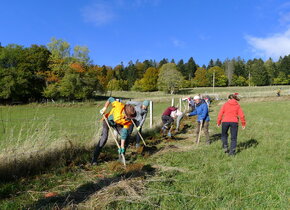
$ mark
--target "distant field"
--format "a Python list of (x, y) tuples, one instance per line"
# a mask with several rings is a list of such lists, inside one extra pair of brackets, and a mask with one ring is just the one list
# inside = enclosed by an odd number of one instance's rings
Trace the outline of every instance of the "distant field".
[(186, 96), (193, 96), (197, 94), (210, 95), (215, 96), (219, 98), (225, 98), (231, 93), (238, 92), (241, 97), (251, 98), (252, 97), (267, 97), (276, 96), (277, 89), (281, 88), (281, 95), (290, 95), (290, 85), (286, 86), (267, 86), (247, 87), (249, 86), (243, 87), (215, 87), (213, 91), (213, 87), (199, 88), (192, 88), (184, 89), (177, 94), (174, 95), (166, 94), (163, 92), (158, 91), (154, 92), (149, 92), (143, 93), (132, 91), (128, 92), (120, 91), (112, 91), (112, 95), (120, 97), (129, 98), (150, 98), (157, 101), (166, 98), (171, 98), (173, 97), (178, 98)]

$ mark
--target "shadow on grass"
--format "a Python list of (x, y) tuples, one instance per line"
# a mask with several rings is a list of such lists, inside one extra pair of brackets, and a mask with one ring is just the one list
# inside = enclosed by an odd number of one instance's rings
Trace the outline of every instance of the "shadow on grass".
[(182, 127), (182, 128), (179, 133), (183, 133), (184, 134), (188, 132), (188, 130), (193, 126), (186, 124)]
[(216, 133), (218, 134), (215, 134), (211, 136), (210, 137), (210, 141), (213, 142), (220, 140), (221, 140), (221, 133)]
[(51, 209), (49, 208), (57, 209), (61, 209), (66, 207), (70, 207), (78, 204), (88, 199), (88, 198), (102, 189), (112, 184), (120, 181), (126, 179), (130, 179), (140, 177), (144, 177), (147, 175), (154, 175), (155, 169), (149, 165), (145, 165), (140, 169), (135, 169), (127, 171), (126, 172), (111, 178), (106, 178), (96, 181), (98, 182), (93, 182), (85, 184), (79, 187), (75, 190), (67, 193), (63, 195), (56, 196), (48, 198), (43, 198), (28, 206), (24, 209)]
[(255, 148), (259, 143), (256, 139), (251, 139), (245, 142), (242, 142), (238, 143), (237, 148), (237, 153), (238, 153), (246, 149), (253, 147)]

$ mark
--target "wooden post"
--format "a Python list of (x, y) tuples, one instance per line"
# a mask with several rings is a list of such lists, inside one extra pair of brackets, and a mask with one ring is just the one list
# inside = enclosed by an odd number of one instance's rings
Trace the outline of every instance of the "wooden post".
[(172, 101), (171, 106), (174, 106), (174, 98), (172, 98)]
[(154, 102), (150, 101), (150, 128), (153, 128), (153, 103)]

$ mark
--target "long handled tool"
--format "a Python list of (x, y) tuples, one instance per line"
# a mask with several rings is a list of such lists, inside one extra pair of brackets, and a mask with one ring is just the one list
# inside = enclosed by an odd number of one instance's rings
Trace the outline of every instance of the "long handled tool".
[(200, 141), (201, 133), (203, 122), (201, 119), (200, 124), (199, 133), (197, 143), (197, 147)]
[[(109, 128), (110, 132), (113, 137), (113, 139), (114, 139), (117, 146), (120, 151), (120, 146), (113, 132), (111, 127), (108, 122), (107, 118), (103, 115), (103, 117), (106, 123)], [(126, 163), (124, 154), (120, 154), (123, 160), (123, 163), (126, 168)]]
[[(137, 132), (141, 139), (142, 139), (144, 146), (147, 146), (144, 139), (138, 129), (137, 130)], [(135, 128), (138, 128), (137, 127), (135, 123), (133, 120), (131, 120)]]

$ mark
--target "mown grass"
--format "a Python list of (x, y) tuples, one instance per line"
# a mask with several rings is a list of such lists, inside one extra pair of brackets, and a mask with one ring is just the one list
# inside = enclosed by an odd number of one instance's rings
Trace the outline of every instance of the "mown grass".
[(281, 88), (281, 96), (290, 95), (290, 88), (289, 84), (284, 86), (261, 86), (229, 87), (215, 87), (214, 89), (211, 87), (206, 87), (186, 88), (181, 90), (174, 95), (167, 94), (163, 92), (159, 91), (153, 92), (140, 92), (132, 91), (128, 92), (122, 91), (113, 91), (112, 94), (117, 97), (134, 98), (138, 98), (140, 99), (145, 98), (149, 98), (156, 101), (161, 100), (165, 98), (171, 98), (173, 97), (178, 98), (190, 95), (192, 96), (197, 94), (210, 95), (214, 97), (222, 98), (226, 98), (231, 93), (238, 92), (241, 97), (249, 98), (258, 97), (269, 97), (276, 96), (277, 89)]
[[(157, 208), (166, 209), (289, 209), (289, 164), (290, 122), (286, 118), (290, 113), (289, 107), (290, 103), (288, 100), (284, 102), (274, 102), (242, 103), (247, 119), (248, 124), (246, 130), (240, 130), (238, 141), (238, 145), (239, 153), (234, 157), (229, 157), (222, 152), (220, 142), (215, 142), (209, 146), (203, 145), (195, 150), (176, 152), (169, 152), (152, 161), (157, 164), (169, 167), (176, 167), (176, 170), (166, 171), (162, 171), (158, 174), (152, 180), (148, 180), (146, 192), (138, 202), (133, 203), (125, 201), (112, 202), (108, 208), (129, 209), (153, 209)], [(211, 129), (212, 134), (218, 133), (219, 129), (215, 128), (213, 121)], [(213, 120), (216, 119), (217, 107), (212, 115)], [(180, 172), (180, 168), (186, 171), (187, 172)]]

